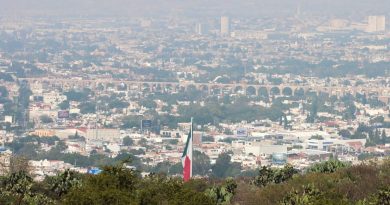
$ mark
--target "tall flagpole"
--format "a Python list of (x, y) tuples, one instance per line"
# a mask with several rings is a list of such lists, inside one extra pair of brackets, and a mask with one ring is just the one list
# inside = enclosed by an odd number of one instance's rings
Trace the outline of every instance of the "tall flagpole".
[(191, 118), (191, 120), (190, 131), (189, 131), (182, 157), (181, 157), (183, 169), (183, 179), (185, 182), (190, 180), (192, 177), (192, 168), (193, 161), (192, 163), (193, 157), (193, 118)]
[(193, 117), (191, 117), (191, 126), (190, 130), (191, 134), (191, 149), (190, 147), (191, 151), (191, 159), (190, 159), (191, 161), (191, 165), (190, 178), (192, 178), (192, 174), (193, 166), (192, 167), (193, 163)]

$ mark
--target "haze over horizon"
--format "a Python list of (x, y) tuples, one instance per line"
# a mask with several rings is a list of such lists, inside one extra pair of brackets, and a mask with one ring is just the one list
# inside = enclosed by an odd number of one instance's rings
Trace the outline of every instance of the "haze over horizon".
[(113, 0), (109, 1), (99, 0), (69, 0), (65, 1), (43, 0), (0, 0), (0, 11), (2, 16), (14, 15), (37, 16), (77, 16), (124, 16), (147, 17), (151, 16), (157, 17), (163, 15), (182, 15), (191, 17), (208, 16), (216, 16), (226, 14), (234, 16), (246, 16), (250, 17), (267, 16), (290, 15), (295, 13), (299, 6), (302, 13), (307, 13), (317, 15), (325, 14), (337, 17), (359, 16), (363, 16), (371, 13), (376, 14), (387, 15), (390, 10), (390, 2), (387, 0), (372, 0), (368, 1), (364, 0), (330, 0), (318, 0), (314, 1), (304, 0), (297, 1), (283, 0), (277, 0), (273, 1), (265, 0), (250, 0), (246, 1), (234, 0), (214, 0), (210, 1), (202, 0), (193, 1), (165, 0)]

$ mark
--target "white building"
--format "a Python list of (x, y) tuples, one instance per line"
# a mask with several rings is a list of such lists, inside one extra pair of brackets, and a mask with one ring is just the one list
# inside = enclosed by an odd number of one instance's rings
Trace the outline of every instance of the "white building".
[(369, 16), (368, 19), (367, 32), (382, 32), (386, 30), (386, 17), (384, 16)]
[(12, 125), (13, 121), (13, 116), (5, 116), (4, 118), (4, 122), (7, 123), (11, 123)]
[(67, 169), (73, 168), (73, 165), (63, 162), (65, 161), (55, 160), (48, 160), (44, 159), (46, 160), (35, 161), (31, 160), (29, 161), (29, 165), (31, 168), (31, 174), (35, 176), (43, 176), (47, 175), (49, 176), (53, 176), (59, 172), (62, 172)]
[(220, 31), (222, 36), (229, 36), (230, 34), (230, 21), (229, 17), (226, 16), (222, 16), (221, 19), (221, 26)]
[(287, 153), (287, 145), (274, 145), (261, 142), (248, 142), (245, 147), (244, 149), (245, 154), (250, 155), (248, 154), (252, 154), (255, 156), (270, 155), (278, 153)]
[(120, 130), (118, 129), (87, 129), (86, 128), (85, 133), (79, 133), (82, 134), (87, 139), (92, 139), (105, 141), (112, 142), (121, 142), (120, 134)]
[(67, 98), (66, 96), (53, 91), (52, 92), (46, 93), (43, 94), (43, 102), (46, 104), (58, 105), (60, 103), (66, 100), (67, 100)]
[(243, 39), (261, 40), (264, 40), (268, 38), (268, 34), (266, 32), (262, 31), (235, 31), (230, 35), (235, 38), (240, 40)]
[(197, 35), (203, 35), (204, 33), (203, 24), (199, 23), (197, 23), (195, 27), (195, 31)]

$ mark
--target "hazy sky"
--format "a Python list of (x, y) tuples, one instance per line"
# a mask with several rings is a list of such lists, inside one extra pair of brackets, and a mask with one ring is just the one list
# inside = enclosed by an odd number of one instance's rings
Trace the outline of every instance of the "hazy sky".
[(55, 14), (66, 15), (115, 15), (138, 16), (160, 15), (175, 14), (192, 16), (193, 15), (213, 15), (217, 16), (222, 14), (259, 16), (264, 15), (277, 15), (295, 12), (298, 5), (301, 5), (302, 12), (319, 13), (317, 14), (325, 13), (331, 15), (351, 15), (356, 14), (360, 15), (369, 14), (384, 14), (389, 15), (390, 9), (390, 0), (0, 0), (0, 15), (51, 15)]

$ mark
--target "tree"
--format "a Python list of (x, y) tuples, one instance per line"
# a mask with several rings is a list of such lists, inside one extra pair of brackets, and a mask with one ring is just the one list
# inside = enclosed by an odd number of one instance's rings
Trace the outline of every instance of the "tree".
[(348, 167), (349, 165), (348, 163), (342, 162), (338, 160), (332, 159), (329, 160), (321, 163), (319, 163), (315, 164), (308, 169), (308, 172), (321, 173), (332, 173), (340, 169)]
[(218, 186), (219, 185), (214, 185), (213, 187), (206, 190), (206, 195), (213, 199), (217, 202), (215, 203), (218, 205), (227, 205), (231, 204), (231, 201), (235, 193), (237, 186), (236, 182), (231, 178), (228, 178), (222, 185)]
[(45, 124), (52, 123), (53, 121), (53, 120), (50, 116), (46, 115), (41, 115), (40, 117), (40, 121)]
[(382, 131), (381, 137), (382, 143), (382, 144), (386, 144), (387, 142), (387, 136), (384, 128)]
[(28, 197), (32, 196), (32, 192), (31, 188), (33, 183), (33, 179), (24, 171), (21, 171), (12, 173), (8, 176), (7, 176), (3, 182), (5, 187), (1, 190), (0, 195), (2, 197), (6, 197), (16, 205), (20, 205), (27, 200)]
[(342, 130), (341, 130), (337, 133), (344, 138), (350, 138), (351, 134), (348, 130), (344, 129)]
[(214, 137), (210, 136), (202, 136), (202, 142), (214, 142)]
[(132, 116), (126, 116), (122, 118), (122, 124), (121, 128), (124, 129), (136, 128), (140, 128), (140, 125), (142, 118), (141, 116), (130, 115)]
[(31, 158), (35, 158), (38, 154), (37, 150), (39, 149), (39, 145), (38, 145), (31, 143), (26, 143), (28, 144), (23, 144), (23, 146), (17, 151), (19, 152), (15, 153), (21, 156), (28, 156), (31, 160)]
[(267, 76), (267, 80), (274, 85), (279, 85), (283, 83), (283, 79), (281, 78), (274, 78), (271, 76)]
[[(219, 142), (224, 142), (230, 144), (231, 144), (234, 139), (235, 138), (230, 137), (226, 137), (228, 138), (220, 139)], [(225, 132), (228, 131), (230, 132), (228, 132), (231, 136), (233, 133), (229, 130), (225, 129)], [(226, 134), (227, 134), (227, 133), (223, 133)]]
[(169, 168), (169, 174), (171, 175), (175, 175), (182, 174), (183, 172), (182, 163), (180, 162), (178, 163), (177, 163), (173, 165)]
[(380, 123), (384, 123), (385, 120), (383, 116), (380, 116), (376, 117), (370, 120), (370, 124)]
[(279, 120), (279, 125), (282, 126), (283, 124), (283, 116), (281, 116)]
[(81, 184), (81, 180), (78, 178), (76, 173), (68, 169), (54, 177), (49, 179), (49, 183), (51, 186), (51, 190), (60, 198), (64, 195), (68, 193), (71, 189), (71, 188), (80, 186)]
[(172, 108), (172, 106), (170, 105), (166, 106), (163, 106), (161, 110), (164, 112), (171, 112)]
[(128, 136), (127, 136), (123, 138), (123, 145), (126, 146), (132, 146), (134, 142), (133, 139), (132, 139)]
[(169, 142), (169, 144), (173, 145), (177, 145), (178, 144), (178, 140), (176, 139), (170, 139)]
[(129, 153), (133, 155), (145, 155), (145, 151), (142, 149), (132, 149), (128, 151), (130, 152)]
[(2, 72), (1, 74), (0, 72), (0, 79), (6, 81), (10, 82), (14, 82), (15, 81), (11, 74), (6, 73)]
[(228, 166), (230, 165), (231, 158), (227, 153), (223, 153), (219, 155), (214, 166), (212, 168), (212, 172), (214, 176), (219, 177), (224, 177)]
[(308, 186), (303, 186), (302, 191), (294, 190), (293, 190), (284, 197), (280, 204), (281, 205), (308, 205), (317, 204), (318, 200), (321, 196), (321, 192), (312, 185), (306, 185)]
[(227, 153), (221, 153), (216, 160), (216, 162), (212, 168), (212, 175), (218, 178), (224, 178), (230, 176), (237, 176), (241, 171), (241, 165), (238, 163), (231, 163), (231, 158), (229, 154)]
[(294, 175), (298, 173), (299, 172), (295, 169), (294, 169), (292, 165), (288, 164), (286, 164), (282, 169), (278, 169), (274, 171), (274, 178), (273, 180), (275, 184), (283, 183), (284, 182), (291, 179)]
[(374, 199), (372, 204), (377, 205), (390, 205), (390, 187), (386, 187), (379, 190), (377, 194), (375, 194)]
[(63, 93), (67, 96), (67, 100), (71, 101), (84, 102), (88, 100), (89, 98), (90, 93), (91, 95), (91, 90), (86, 88), (81, 91), (71, 90), (67, 92)]
[(193, 155), (193, 175), (195, 175), (206, 176), (211, 168), (210, 159), (206, 154), (201, 152), (197, 150), (194, 150)]
[(367, 103), (367, 97), (365, 93), (364, 94), (362, 97), (362, 100), (361, 101), (363, 105), (366, 105)]
[(58, 152), (62, 152), (66, 150), (68, 148), (64, 141), (59, 141), (54, 149), (58, 150)]
[(96, 111), (96, 104), (92, 102), (83, 102), (77, 107), (79, 108), (81, 113), (84, 114), (95, 113)]
[(20, 86), (19, 91), (18, 89), (19, 94), (18, 99), (19, 104), (23, 110), (28, 108), (30, 96), (32, 95), (32, 92), (29, 87), (28, 84), (23, 82)]
[(214, 201), (201, 190), (199, 191), (192, 187), (194, 182), (183, 183), (182, 179), (176, 178), (171, 178), (161, 174), (151, 174), (145, 177), (141, 177), (138, 172), (124, 167), (122, 162), (120, 164), (113, 166), (109, 166), (103, 167), (103, 171), (97, 175), (88, 175), (83, 180), (82, 186), (72, 188), (68, 194), (64, 195), (61, 200), (61, 204), (108, 204), (125, 205), (132, 204), (147, 205), (152, 204), (195, 205), (201, 204), (204, 205), (215, 205)]
[(156, 102), (152, 101), (154, 100), (147, 99), (143, 99), (145, 100), (141, 100), (140, 103), (141, 105), (147, 108), (151, 109), (155, 109), (157, 106)]
[(30, 100), (30, 95), (31, 97), (32, 93), (28, 85), (29, 84), (25, 82), (21, 82), (20, 86), (18, 91), (19, 93), (17, 100), (18, 100), (14, 114), (16, 115), (15, 117), (16, 121), (23, 123), (23, 125), (26, 120), (26, 110), (28, 109)]
[(343, 118), (347, 120), (356, 119), (356, 115), (355, 114), (357, 109), (356, 106), (355, 106), (353, 101), (347, 101), (346, 104), (346, 109), (343, 114)]
[(115, 99), (111, 101), (108, 105), (111, 109), (113, 108), (120, 109), (127, 108), (129, 105), (129, 103), (124, 101), (119, 100), (115, 98)]
[(123, 164), (119, 164), (114, 166), (107, 166), (103, 167), (103, 171), (97, 175), (91, 175), (86, 177), (82, 185), (71, 189), (68, 194), (65, 195), (62, 200), (62, 204), (124, 204), (131, 204), (135, 197), (131, 195), (135, 191), (135, 187), (138, 181), (137, 173), (133, 170), (124, 168)]
[(62, 110), (66, 110), (70, 108), (70, 105), (68, 100), (66, 100), (64, 101), (59, 104), (58, 103), (58, 107)]
[(323, 140), (324, 139), (323, 136), (316, 134), (318, 135), (314, 135), (310, 137), (310, 140)]
[(19, 156), (13, 155), (15, 156), (11, 156), (10, 161), (9, 173), (14, 173), (23, 172), (28, 173), (30, 170), (29, 163), (27, 158), (23, 156)]
[(50, 145), (55, 145), (57, 141), (58, 142), (61, 140), (56, 136), (52, 136), (50, 137), (40, 137), (40, 143), (42, 143)]
[(122, 151), (114, 158), (114, 162), (112, 162), (109, 164), (116, 163), (124, 163), (126, 165), (132, 166), (136, 167), (137, 170), (141, 169), (143, 165), (141, 161), (138, 157), (136, 157), (134, 153), (128, 152), (124, 152)]
[(4, 86), (0, 86), (0, 98), (7, 98), (9, 94), (9, 93), (6, 87)]
[(138, 142), (138, 145), (145, 147), (147, 146), (147, 140), (145, 138), (141, 138)]
[(317, 96), (314, 96), (311, 104), (310, 114), (308, 115), (307, 122), (312, 123), (314, 123), (317, 117), (318, 107), (318, 100)]
[(259, 187), (264, 187), (272, 183), (277, 184), (282, 183), (292, 178), (298, 171), (295, 169), (289, 164), (288, 164), (283, 167), (284, 168), (278, 169), (273, 169), (269, 167), (264, 166), (259, 170), (258, 174), (254, 179), (252, 182), (255, 185)]
[(269, 183), (273, 182), (274, 178), (274, 174), (273, 170), (269, 167), (263, 166), (259, 171), (258, 175), (257, 175), (252, 183), (257, 186), (260, 187), (264, 187), (268, 185)]
[(216, 204), (214, 200), (205, 194), (203, 189), (199, 190), (192, 188), (194, 185), (199, 184), (197, 180), (192, 180), (184, 184), (181, 178), (167, 178), (166, 176), (157, 174), (153, 174), (144, 178), (144, 179), (139, 185), (139, 189), (137, 192), (137, 197), (134, 204), (147, 205), (152, 204), (156, 204), (182, 205), (180, 204), (189, 205), (196, 205), (200, 204), (205, 205), (214, 205)]
[(160, 173), (169, 174), (170, 169), (171, 165), (169, 162), (165, 161), (166, 162), (161, 162), (156, 165), (156, 166), (152, 168), (152, 172), (155, 173)]

